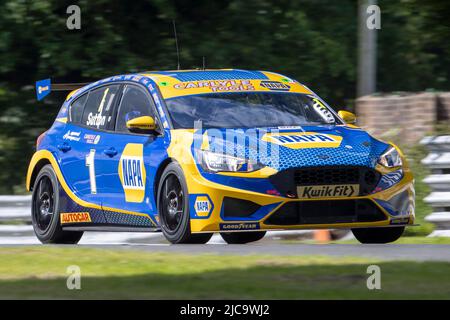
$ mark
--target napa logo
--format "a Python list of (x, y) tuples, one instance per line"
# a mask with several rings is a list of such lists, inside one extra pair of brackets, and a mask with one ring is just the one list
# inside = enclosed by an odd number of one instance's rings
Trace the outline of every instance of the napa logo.
[(277, 133), (266, 133), (262, 138), (263, 141), (265, 141), (276, 144), (293, 149), (310, 148), (335, 148), (339, 147), (342, 141), (342, 137), (340, 136), (328, 134), (311, 132), (279, 132)]
[(213, 205), (210, 199), (207, 195), (198, 195), (198, 197), (197, 195), (193, 204), (195, 215), (197, 217), (202, 218), (208, 218), (213, 209)]
[(145, 194), (146, 178), (146, 174), (143, 156), (143, 144), (133, 144), (131, 143), (126, 145), (120, 159), (118, 168), (120, 180), (124, 190), (125, 196), (125, 200), (128, 202), (135, 202), (139, 203), (143, 202)]

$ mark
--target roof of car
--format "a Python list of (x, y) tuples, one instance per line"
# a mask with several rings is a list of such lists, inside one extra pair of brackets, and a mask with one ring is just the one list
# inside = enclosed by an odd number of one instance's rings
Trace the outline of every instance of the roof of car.
[[(111, 79), (118, 80), (128, 77), (147, 77), (154, 81), (159, 88), (163, 98), (167, 99), (176, 97), (216, 92), (260, 91), (284, 91), (310, 94), (314, 94), (311, 90), (302, 84), (288, 77), (277, 73), (265, 71), (257, 71), (237, 69), (197, 69), (193, 70), (146, 71), (134, 74), (115, 76), (97, 81), (74, 91), (70, 92), (66, 99), (67, 100), (72, 97), (76, 98), (80, 94), (92, 88), (104, 83), (111, 81)], [(277, 90), (276, 85), (280, 86)]]
[(209, 69), (203, 70), (197, 69), (199, 70), (183, 70), (161, 71), (154, 71), (144, 72), (145, 75), (155, 77), (164, 77), (166, 76), (171, 77), (183, 82), (191, 81), (214, 80), (269, 80), (268, 76), (261, 71), (255, 71), (235, 69)]

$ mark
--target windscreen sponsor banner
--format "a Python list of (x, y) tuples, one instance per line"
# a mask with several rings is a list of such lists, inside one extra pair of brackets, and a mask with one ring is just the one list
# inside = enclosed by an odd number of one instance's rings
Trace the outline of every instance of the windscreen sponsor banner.
[(188, 81), (182, 82), (173, 77), (156, 75), (149, 75), (158, 85), (163, 97), (166, 99), (190, 95), (213, 93), (240, 92), (288, 92), (308, 94), (313, 94), (310, 90), (301, 84), (292, 80), (279, 76), (271, 76), (268, 80), (254, 79), (242, 79), (220, 80), (210, 80)]

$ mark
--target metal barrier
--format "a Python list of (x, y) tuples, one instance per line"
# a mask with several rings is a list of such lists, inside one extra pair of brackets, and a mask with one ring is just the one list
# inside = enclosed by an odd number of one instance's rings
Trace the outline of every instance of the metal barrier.
[(9, 195), (0, 195), (0, 221), (12, 221), (31, 222), (31, 195), (21, 195), (17, 196)]
[(431, 170), (431, 175), (427, 176), (423, 181), (431, 187), (432, 191), (424, 200), (427, 203), (433, 208), (433, 213), (427, 216), (425, 220), (434, 224), (435, 224), (437, 233), (443, 230), (450, 230), (450, 135), (443, 135), (439, 136), (429, 136), (422, 139), (420, 143), (427, 147), (430, 153), (421, 162)]

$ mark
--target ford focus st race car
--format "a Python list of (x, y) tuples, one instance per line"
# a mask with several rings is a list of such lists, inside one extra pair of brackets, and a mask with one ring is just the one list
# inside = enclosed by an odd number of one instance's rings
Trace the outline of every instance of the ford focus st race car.
[[(115, 76), (86, 85), (69, 93), (52, 127), (37, 139), (37, 149), (30, 162), (27, 177), (27, 188), (32, 191), (32, 220), (35, 233), (42, 243), (78, 243), (84, 231), (161, 231), (171, 243), (206, 243), (214, 233), (220, 233), (227, 243), (245, 243), (261, 239), (267, 230), (350, 228), (361, 243), (385, 243), (398, 240), (406, 226), (414, 224), (414, 194), (412, 174), (401, 151), (394, 145), (377, 140), (355, 125), (355, 115), (345, 111), (335, 112), (309, 88), (290, 78), (271, 72), (237, 70), (179, 70)], [(39, 86), (38, 95), (52, 89), (50, 83), (43, 88)]]

